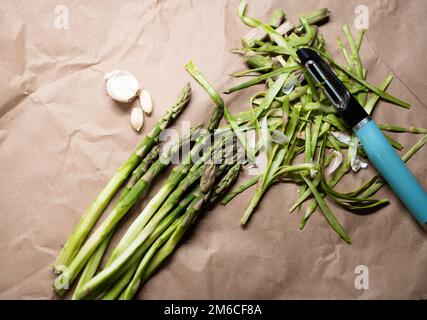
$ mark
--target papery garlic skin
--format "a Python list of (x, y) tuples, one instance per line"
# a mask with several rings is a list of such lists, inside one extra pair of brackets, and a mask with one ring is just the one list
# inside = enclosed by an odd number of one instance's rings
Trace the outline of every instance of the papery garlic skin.
[(130, 72), (123, 70), (116, 70), (109, 73), (105, 74), (104, 79), (106, 82), (106, 89), (108, 94), (115, 100), (120, 102), (125, 103), (132, 101), (139, 93), (140, 85), (138, 81)]
[(143, 125), (144, 119), (143, 112), (141, 108), (139, 107), (135, 107), (132, 109), (130, 121), (132, 126), (135, 130), (139, 132)]
[(139, 94), (139, 99), (142, 110), (149, 115), (151, 114), (153, 106), (152, 103), (151, 95), (149, 93), (146, 89), (141, 89), (140, 93)]
[(243, 169), (248, 175), (253, 176), (262, 174), (266, 169), (268, 164), (268, 160), (267, 155), (264, 149), (265, 148), (262, 148), (255, 158), (255, 163), (249, 162), (243, 165)]
[(314, 179), (316, 176), (318, 172), (318, 170), (314, 169), (310, 169), (310, 178)]
[(351, 137), (345, 133), (344, 132), (336, 131), (331, 131), (332, 135), (339, 141), (342, 143), (347, 144), (345, 145), (350, 145), (351, 141)]
[(351, 159), (351, 167), (354, 172), (358, 172), (361, 169), (365, 169), (368, 167), (368, 163), (361, 160), (360, 158), (356, 153)]
[(357, 137), (354, 137), (354, 138), (350, 144), (349, 147), (348, 151), (348, 155), (350, 158), (351, 169), (355, 172), (357, 172), (361, 169), (366, 169), (368, 165), (367, 163), (361, 160), (357, 153), (357, 150), (360, 145)]
[(328, 169), (328, 174), (331, 174), (337, 170), (340, 165), (341, 165), (343, 161), (343, 157), (341, 153), (336, 150), (335, 149), (332, 153), (334, 157)]

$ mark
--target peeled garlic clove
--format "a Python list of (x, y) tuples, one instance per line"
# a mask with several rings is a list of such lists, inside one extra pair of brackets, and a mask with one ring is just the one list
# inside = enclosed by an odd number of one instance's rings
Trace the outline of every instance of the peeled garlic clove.
[(108, 73), (103, 77), (106, 82), (106, 88), (107, 92), (114, 100), (125, 103), (132, 101), (139, 93), (140, 85), (138, 81), (130, 72), (123, 70), (115, 70), (115, 71)]
[(150, 114), (151, 114), (153, 106), (152, 105), (152, 101), (151, 96), (147, 90), (146, 89), (142, 89), (140, 92), (139, 97), (140, 104), (143, 111), (149, 115)]
[(143, 126), (144, 118), (142, 109), (138, 107), (134, 107), (132, 110), (131, 114), (131, 118), (130, 121), (132, 126), (135, 130), (139, 132), (139, 131), (142, 127)]

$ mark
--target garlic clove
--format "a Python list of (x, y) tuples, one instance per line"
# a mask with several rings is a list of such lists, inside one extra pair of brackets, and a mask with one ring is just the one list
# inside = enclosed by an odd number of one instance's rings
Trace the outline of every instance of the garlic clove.
[(105, 74), (104, 79), (106, 82), (106, 89), (108, 94), (115, 100), (124, 103), (132, 101), (139, 93), (140, 85), (138, 81), (130, 72), (123, 70), (115, 70), (115, 71)]
[(139, 132), (143, 125), (144, 119), (143, 112), (141, 108), (139, 107), (135, 107), (132, 109), (130, 121), (132, 126), (135, 130)]
[(149, 115), (151, 114), (153, 106), (152, 105), (152, 101), (151, 96), (147, 90), (145, 89), (141, 89), (139, 96), (139, 99), (142, 110)]

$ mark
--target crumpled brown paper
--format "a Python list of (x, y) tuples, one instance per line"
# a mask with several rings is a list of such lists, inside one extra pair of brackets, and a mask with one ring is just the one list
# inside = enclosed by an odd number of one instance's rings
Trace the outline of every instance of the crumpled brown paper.
[[(236, 16), (238, 1), (8, 1), (0, 3), (0, 71), (3, 79), (0, 88), (0, 271), (0, 299), (56, 299), (51, 287), (54, 277), (50, 266), (86, 208), (140, 139), (163, 113), (189, 77), (182, 66), (192, 59), (218, 89), (223, 90), (238, 82), (228, 75), (242, 67), (240, 59), (227, 51), (239, 46), (241, 37), (248, 29)], [(246, 228), (240, 228), (239, 220), (251, 196), (250, 190), (225, 207), (219, 206), (203, 215), (196, 228), (164, 267), (140, 292), (139, 299), (188, 299), (377, 298), (427, 298), (427, 236), (387, 187), (377, 195), (389, 198), (393, 203), (375, 214), (363, 217), (350, 214), (337, 207), (332, 208), (351, 237), (354, 244), (348, 246), (332, 231), (320, 213), (316, 212), (303, 231), (298, 230), (301, 213), (288, 214), (288, 210), (297, 195), (295, 185), (280, 184), (270, 190)], [(424, 1), (377, 0), (364, 2), (370, 12), (369, 29), (362, 50), (362, 58), (369, 71), (368, 80), (378, 84), (390, 70), (395, 76), (389, 92), (413, 104), (409, 111), (381, 102), (374, 115), (378, 122), (427, 127), (427, 83), (425, 79), (427, 45), (424, 38), (427, 31), (426, 6)], [(331, 10), (331, 22), (321, 28), (331, 52), (338, 57), (336, 41), (344, 21), (353, 26), (355, 10), (360, 1), (249, 1), (249, 14), (266, 20), (275, 8), (283, 8), (294, 22), (300, 13), (326, 6)], [(155, 106), (152, 116), (146, 119), (142, 134), (136, 134), (129, 125), (130, 106), (116, 104), (104, 92), (103, 73), (119, 68), (131, 71), (152, 94)], [(191, 104), (180, 118), (195, 124), (204, 121), (212, 108), (212, 103), (200, 87), (192, 81), (194, 92)], [(409, 162), (409, 166), (425, 187), (427, 174), (427, 148), (423, 148)], [(233, 112), (246, 108), (249, 91), (224, 97)], [(369, 290), (355, 289), (356, 268), (360, 264), (369, 268)], [(372, 174), (372, 168), (341, 183), (341, 190), (350, 190)], [(401, 133), (397, 139), (405, 146), (411, 146), (419, 136)], [(66, 8), (69, 15), (68, 29), (57, 19)], [(134, 217), (148, 200), (132, 211)]]

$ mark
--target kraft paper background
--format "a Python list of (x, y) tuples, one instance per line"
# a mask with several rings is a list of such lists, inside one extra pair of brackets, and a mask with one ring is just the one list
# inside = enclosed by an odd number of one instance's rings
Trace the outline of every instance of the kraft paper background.
[[(136, 1), (4, 1), (0, 6), (0, 299), (56, 299), (51, 287), (54, 276), (50, 268), (63, 244), (87, 207), (138, 142), (172, 102), (184, 83), (190, 80), (194, 91), (191, 104), (175, 124), (180, 129), (180, 121), (187, 120), (194, 124), (206, 121), (213, 106), (207, 95), (184, 71), (183, 65), (191, 59), (218, 89), (224, 90), (241, 81), (228, 75), (243, 68), (240, 58), (229, 53), (229, 49), (237, 47), (248, 27), (242, 24), (236, 14), (238, 1), (179, 0), (159, 1), (152, 0)], [(246, 192), (225, 207), (219, 206), (204, 214), (194, 230), (164, 267), (138, 294), (140, 299), (199, 299), (392, 298), (415, 299), (427, 298), (427, 236), (387, 187), (383, 188), (377, 197), (388, 197), (392, 204), (369, 216), (357, 216), (331, 205), (354, 243), (348, 246), (330, 229), (320, 212), (316, 212), (303, 231), (298, 229), (301, 213), (287, 213), (297, 196), (295, 184), (282, 184), (271, 188), (245, 230), (240, 227), (239, 220), (251, 196), (251, 191)], [(427, 127), (426, 35), (427, 31), (427, 4), (424, 0), (304, 1), (249, 1), (248, 14), (267, 20), (275, 8), (283, 8), (289, 19), (296, 22), (300, 13), (326, 6), (331, 12), (330, 22), (321, 28), (330, 51), (338, 58), (337, 36), (342, 36), (341, 25), (347, 21), (354, 32), (355, 7), (360, 4), (368, 6), (370, 23), (362, 51), (362, 59), (368, 69), (368, 81), (378, 84), (390, 71), (396, 76), (388, 92), (412, 103), (412, 109), (406, 110), (384, 103), (377, 107), (374, 117), (378, 122)], [(116, 69), (130, 70), (152, 94), (155, 106), (151, 117), (147, 117), (141, 134), (134, 133), (129, 123), (131, 106), (114, 103), (105, 93), (103, 74)], [(407, 163), (423, 185), (427, 188), (427, 148), (423, 148)], [(233, 113), (244, 109), (253, 90), (224, 97)], [(369, 290), (357, 290), (354, 285), (355, 269), (360, 264), (369, 268)], [(374, 173), (371, 168), (340, 183), (340, 190), (353, 190)], [(64, 5), (69, 11), (69, 29), (56, 29), (55, 20), (63, 9)], [(397, 140), (408, 148), (421, 136), (400, 133)], [(136, 208), (125, 222), (122, 231), (148, 201), (149, 197)], [(151, 197), (159, 187), (159, 183), (150, 192)], [(241, 175), (240, 182), (249, 177)]]

